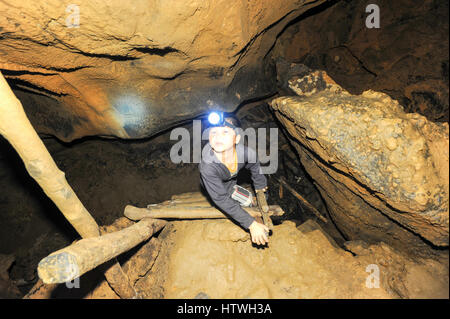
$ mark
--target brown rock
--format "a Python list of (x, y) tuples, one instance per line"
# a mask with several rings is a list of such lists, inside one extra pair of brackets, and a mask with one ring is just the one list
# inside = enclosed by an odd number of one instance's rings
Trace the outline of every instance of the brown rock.
[[(371, 238), (379, 241), (383, 239), (394, 245), (403, 244), (417, 248), (427, 246), (420, 237), (438, 246), (448, 247), (448, 123), (432, 123), (419, 114), (404, 112), (402, 106), (385, 94), (369, 90), (360, 95), (352, 95), (344, 90), (337, 90), (335, 82), (328, 82), (326, 88), (311, 95), (278, 98), (271, 101), (277, 116), (293, 137), (294, 144), (306, 169), (316, 182), (330, 210), (330, 214), (340, 228), (349, 239)], [(315, 74), (316, 83), (320, 83), (327, 76)], [(301, 92), (292, 85), (292, 89)], [(401, 227), (389, 219), (395, 220)]]

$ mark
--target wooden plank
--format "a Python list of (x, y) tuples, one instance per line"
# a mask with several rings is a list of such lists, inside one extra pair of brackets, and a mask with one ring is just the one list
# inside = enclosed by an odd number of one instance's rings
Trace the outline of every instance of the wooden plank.
[[(214, 207), (194, 207), (172, 206), (157, 206), (149, 208), (139, 208), (131, 205), (127, 205), (124, 211), (124, 215), (131, 220), (139, 220), (147, 217), (151, 218), (170, 219), (202, 219), (213, 218), (211, 219), (230, 218)], [(276, 216), (280, 216), (284, 214), (284, 212), (279, 205), (271, 205), (269, 208), (269, 215)], [(252, 217), (260, 217), (261, 213), (257, 207), (243, 207)]]
[(186, 193), (178, 194), (171, 196), (171, 198), (172, 200), (177, 199), (202, 199), (206, 200), (206, 199), (205, 195), (200, 192), (188, 192)]

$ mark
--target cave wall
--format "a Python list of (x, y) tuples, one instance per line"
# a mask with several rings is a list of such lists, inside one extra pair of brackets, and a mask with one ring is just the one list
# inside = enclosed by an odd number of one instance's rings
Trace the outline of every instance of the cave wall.
[[(272, 53), (274, 57), (282, 57), (291, 62), (304, 64), (314, 69), (324, 70), (340, 85), (352, 94), (359, 94), (368, 89), (385, 93), (397, 100), (404, 107), (406, 112), (415, 112), (426, 116), (429, 120), (440, 122), (449, 121), (449, 89), (448, 85), (449, 53), (448, 1), (433, 0), (419, 1), (400, 0), (396, 1), (385, 0), (371, 1), (340, 1), (331, 6), (324, 4), (311, 11), (315, 13), (291, 23), (280, 35)], [(380, 28), (366, 28), (365, 23), (368, 14), (365, 10), (368, 3), (376, 3), (380, 9)]]

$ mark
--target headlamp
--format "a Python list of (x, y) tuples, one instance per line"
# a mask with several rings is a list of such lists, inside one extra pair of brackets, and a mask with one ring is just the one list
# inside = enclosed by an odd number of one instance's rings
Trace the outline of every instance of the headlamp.
[(216, 111), (212, 111), (208, 116), (208, 121), (211, 126), (226, 126), (231, 128), (235, 130), (238, 128), (229, 122), (227, 120), (226, 122), (226, 117), (225, 117), (223, 112)]
[(221, 112), (211, 112), (208, 117), (208, 121), (211, 125), (218, 126), (222, 125), (224, 121), (223, 113)]

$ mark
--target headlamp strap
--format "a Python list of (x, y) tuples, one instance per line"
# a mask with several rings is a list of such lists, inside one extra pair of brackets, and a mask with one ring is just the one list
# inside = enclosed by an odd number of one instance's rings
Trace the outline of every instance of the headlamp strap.
[(224, 120), (223, 122), (223, 126), (226, 126), (231, 128), (235, 130), (237, 129), (237, 127), (230, 123)]

